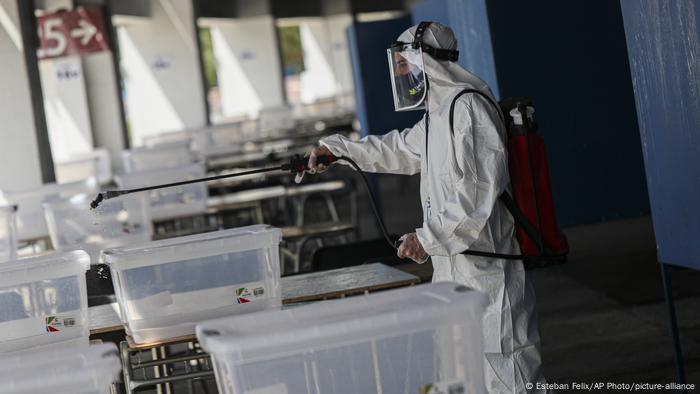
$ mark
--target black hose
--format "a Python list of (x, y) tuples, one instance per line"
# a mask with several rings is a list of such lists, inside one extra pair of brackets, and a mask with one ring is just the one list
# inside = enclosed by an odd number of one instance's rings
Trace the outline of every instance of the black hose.
[[(364, 171), (351, 159), (347, 157), (337, 157), (336, 160), (341, 160), (346, 162), (352, 166), (361, 176), (364, 182), (365, 188), (369, 196), (370, 203), (375, 216), (376, 221), (387, 243), (394, 249), (398, 249), (396, 242), (391, 239), (376, 204), (376, 198), (370, 187), (369, 181)], [(510, 260), (537, 261), (560, 261), (562, 257), (558, 255), (548, 255), (544, 254), (535, 256), (518, 254), (507, 254), (473, 250), (466, 250), (457, 254), (460, 254), (480, 257)]]
[(357, 165), (355, 161), (347, 157), (337, 157), (337, 160), (341, 160), (346, 162), (352, 166), (362, 177), (365, 188), (369, 196), (370, 204), (375, 216), (376, 221), (385, 239), (392, 249), (397, 249), (396, 242), (392, 240), (387, 230), (384, 222), (377, 207), (376, 198), (372, 191), (370, 186), (369, 181), (364, 171)]

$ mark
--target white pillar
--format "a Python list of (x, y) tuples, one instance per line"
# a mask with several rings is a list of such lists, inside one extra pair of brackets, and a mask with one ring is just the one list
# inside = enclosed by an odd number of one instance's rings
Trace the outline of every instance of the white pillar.
[(109, 151), (113, 170), (120, 172), (122, 164), (120, 153), (125, 147), (125, 141), (123, 125), (121, 117), (119, 82), (117, 80), (112, 51), (103, 51), (97, 53), (86, 55), (83, 60), (87, 97), (90, 113), (90, 117), (94, 140), (94, 146), (105, 148)]
[(339, 99), (337, 103), (347, 109), (354, 109), (354, 85), (352, 72), (352, 68), (347, 35), (347, 29), (352, 23), (352, 16), (348, 14), (340, 14), (327, 17), (326, 18), (331, 44), (331, 58), (332, 66), (336, 82), (336, 94)]
[(151, 17), (139, 22), (117, 27), (122, 67), (126, 90), (126, 103), (127, 119), (130, 124), (132, 141), (136, 145), (141, 145), (143, 137), (167, 131), (204, 127), (207, 117), (205, 105), (197, 44), (198, 35), (193, 23), (193, 6), (191, 0), (143, 0), (150, 1)]
[(299, 26), (304, 58), (304, 70), (301, 74), (301, 103), (312, 103), (320, 99), (334, 97), (338, 91), (339, 84), (334, 72), (332, 49), (329, 25), (323, 17), (299, 19)]
[(58, 163), (70, 160), (71, 158), (91, 151), (93, 147), (93, 142), (82, 62), (80, 55), (53, 59), (47, 59), (39, 61), (39, 68), (48, 130), (54, 162)]
[(283, 91), (281, 61), (277, 41), (276, 25), (273, 16), (266, 15), (252, 18), (232, 19), (208, 19), (203, 23), (210, 28), (214, 54), (216, 59), (218, 83), (222, 106), (223, 118), (245, 116), (256, 117), (261, 110), (285, 105)]
[(17, 0), (0, 0), (0, 58), (2, 62), (2, 73), (0, 73), (0, 138), (0, 155), (3, 164), (0, 168), (0, 189), (6, 189), (17, 190), (35, 187), (42, 183), (41, 170), (31, 100), (28, 75), (25, 62), (17, 4)]
[[(84, 55), (80, 58), (69, 58), (49, 59), (40, 61), (40, 69), (49, 131), (54, 159), (56, 163), (70, 160), (93, 150), (93, 147), (103, 147), (109, 151), (113, 168), (121, 169), (120, 152), (125, 148), (124, 133), (119, 101), (121, 93), (119, 90), (111, 51), (102, 51)], [(80, 75), (73, 80), (60, 82), (55, 76), (56, 68), (72, 63), (79, 67)], [(73, 9), (73, 0), (44, 0), (43, 4), (45, 12), (54, 12), (60, 9)]]

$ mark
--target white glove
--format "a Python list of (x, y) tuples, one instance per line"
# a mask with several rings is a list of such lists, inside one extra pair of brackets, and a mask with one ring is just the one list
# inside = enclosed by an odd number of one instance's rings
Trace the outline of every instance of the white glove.
[(317, 158), (320, 156), (333, 155), (328, 148), (324, 146), (319, 146), (312, 149), (308, 154), (308, 165), (307, 163), (308, 170), (304, 172), (298, 173), (295, 178), (295, 183), (300, 183), (302, 180), (305, 172), (312, 174), (320, 173), (326, 171), (328, 167), (326, 164), (317, 163)]
[(410, 258), (414, 261), (419, 264), (423, 264), (428, 260), (429, 256), (425, 251), (422, 246), (415, 233), (410, 233), (402, 236), (399, 240), (401, 243), (399, 247), (397, 252), (397, 256), (401, 258)]

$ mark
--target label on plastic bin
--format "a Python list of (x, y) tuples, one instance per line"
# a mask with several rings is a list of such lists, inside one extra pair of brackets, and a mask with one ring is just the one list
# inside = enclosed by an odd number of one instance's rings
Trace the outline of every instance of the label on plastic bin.
[(465, 386), (463, 381), (459, 380), (449, 380), (425, 385), (420, 388), (420, 394), (466, 394)]
[(253, 285), (249, 285), (246, 287), (241, 287), (236, 289), (236, 303), (241, 304), (248, 303), (265, 296), (265, 287), (261, 284), (255, 284)]
[(68, 316), (46, 316), (45, 320), (45, 324), (46, 332), (53, 333), (60, 332), (74, 327), (76, 323), (74, 317)]
[(245, 391), (245, 394), (288, 394), (287, 386), (282, 383), (273, 385)]

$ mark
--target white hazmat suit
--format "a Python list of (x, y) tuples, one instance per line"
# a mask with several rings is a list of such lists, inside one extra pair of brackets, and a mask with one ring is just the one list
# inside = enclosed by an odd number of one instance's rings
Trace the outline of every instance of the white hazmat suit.
[[(492, 93), (483, 81), (454, 62), (436, 60), (424, 52), (424, 66), (428, 81), (427, 112), (429, 116), (429, 129), (426, 153), (426, 117), (404, 131), (394, 130), (382, 136), (370, 135), (357, 142), (335, 134), (319, 142), (337, 156), (351, 157), (363, 171), (409, 175), (421, 173), (420, 190), (424, 219), (423, 226), (415, 231), (425, 251), (431, 256), (434, 269), (433, 281), (454, 281), (478, 290), (487, 295), (489, 302), (483, 321), (484, 332), (486, 384), (490, 393), (526, 393), (526, 383), (545, 382), (540, 370), (539, 333), (535, 313), (534, 291), (526, 275), (521, 261), (467, 256), (458, 253), (468, 249), (518, 255), (519, 248), (514, 236), (514, 222), (504, 205), (498, 201), (499, 195), (509, 187), (507, 160), (506, 135), (495, 107), (478, 94), (464, 94), (456, 102), (454, 114), (454, 137), (450, 133), (449, 120), (450, 104), (459, 92), (465, 89), (477, 89), (492, 97)], [(456, 49), (457, 43), (450, 27), (432, 23), (424, 33), (423, 42), (436, 48)], [(415, 25), (397, 39), (402, 42), (413, 42)]]

